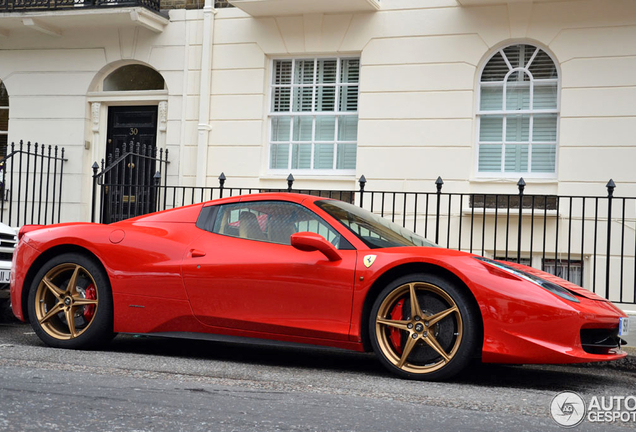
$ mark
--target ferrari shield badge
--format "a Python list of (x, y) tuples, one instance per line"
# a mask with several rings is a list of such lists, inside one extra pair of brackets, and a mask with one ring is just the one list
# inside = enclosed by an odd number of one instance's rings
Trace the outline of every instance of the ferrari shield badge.
[(365, 266), (368, 268), (373, 264), (376, 258), (376, 255), (366, 255), (363, 260)]

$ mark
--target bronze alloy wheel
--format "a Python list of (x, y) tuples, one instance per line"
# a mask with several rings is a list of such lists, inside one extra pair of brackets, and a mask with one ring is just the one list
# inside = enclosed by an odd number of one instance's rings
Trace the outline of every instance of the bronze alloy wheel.
[[(461, 344), (463, 328), (461, 316), (454, 300), (442, 289), (430, 283), (414, 282), (402, 285), (393, 291), (381, 304), (376, 317), (376, 333), (378, 337), (378, 342), (386, 358), (397, 367), (407, 372), (414, 373), (423, 373), (432, 372), (439, 369), (451, 361)], [(423, 296), (436, 301), (437, 310), (441, 304), (446, 303), (445, 308), (440, 311), (429, 311), (426, 304), (420, 306), (420, 300)], [(440, 344), (438, 340), (441, 328), (452, 329), (452, 337)], [(395, 319), (395, 311), (400, 305), (402, 310), (399, 319)], [(429, 355), (416, 355), (418, 351), (422, 351), (428, 347)], [(414, 358), (408, 360), (412, 353)]]
[(37, 288), (34, 301), (35, 311), (35, 317), (42, 330), (49, 336), (58, 340), (71, 340), (81, 335), (88, 330), (94, 320), (99, 308), (98, 287), (94, 278), (86, 268), (76, 263), (62, 263), (52, 268), (42, 277)]
[[(455, 374), (467, 364), (467, 360), (474, 349), (474, 332), (471, 314), (464, 297), (456, 288), (435, 277), (409, 278), (407, 277), (386, 288), (377, 300), (372, 312), (371, 330), (374, 334), (372, 340), (375, 350), (387, 367), (405, 377), (419, 379), (442, 379)], [(467, 323), (469, 334), (465, 334)], [(461, 352), (463, 343), (465, 348)]]

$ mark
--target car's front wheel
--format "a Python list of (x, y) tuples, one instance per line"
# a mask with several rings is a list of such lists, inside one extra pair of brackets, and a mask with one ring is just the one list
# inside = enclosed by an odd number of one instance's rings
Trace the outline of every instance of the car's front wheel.
[(372, 309), (369, 322), (369, 332), (373, 349), (383, 365), (393, 372), (405, 378), (424, 380), (440, 380), (450, 378), (466, 367), (479, 349), (479, 320), (478, 313), (465, 292), (443, 278), (434, 275), (420, 274), (412, 274), (398, 279), (386, 287), (377, 298)]
[(43, 265), (36, 275), (30, 288), (28, 303), (30, 322), (36, 334), (47, 344), (54, 347), (78, 349), (92, 347), (110, 339), (112, 335), (113, 317), (112, 296), (109, 280), (101, 266), (89, 257), (75, 253), (66, 253), (53, 258)]

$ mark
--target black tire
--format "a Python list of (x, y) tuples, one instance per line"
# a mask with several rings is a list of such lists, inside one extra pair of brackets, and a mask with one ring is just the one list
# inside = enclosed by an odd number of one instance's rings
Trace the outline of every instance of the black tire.
[[(108, 277), (102, 267), (93, 259), (78, 253), (66, 253), (55, 257), (44, 264), (37, 273), (30, 287), (28, 299), (28, 310), (30, 323), (38, 337), (47, 345), (58, 348), (81, 349), (97, 347), (109, 341), (114, 337), (113, 328), (113, 304), (111, 288)], [(69, 286), (74, 274), (76, 283), (74, 288)], [(69, 325), (68, 316), (72, 316), (72, 325)], [(44, 282), (45, 276), (49, 284)], [(53, 311), (57, 307), (59, 311)]]
[[(476, 357), (481, 346), (480, 339), (480, 318), (479, 313), (472, 300), (465, 291), (442, 277), (426, 274), (411, 274), (399, 278), (388, 285), (379, 295), (375, 301), (370, 314), (368, 326), (370, 338), (373, 349), (381, 363), (390, 371), (404, 378), (418, 380), (436, 381), (449, 379), (460, 372)], [(413, 292), (422, 316), (413, 313), (418, 309), (411, 308)]]
[(9, 299), (0, 299), (0, 323), (3, 322), (7, 323), (16, 322), (17, 318), (14, 315), (11, 308), (11, 303)]

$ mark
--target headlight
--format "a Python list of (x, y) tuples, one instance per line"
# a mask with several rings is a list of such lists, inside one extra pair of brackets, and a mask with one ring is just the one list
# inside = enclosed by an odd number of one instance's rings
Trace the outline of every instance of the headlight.
[(546, 290), (564, 299), (574, 302), (579, 303), (579, 300), (568, 290), (556, 284), (520, 270), (513, 267), (487, 258), (479, 257), (474, 257), (477, 259), (500, 269), (541, 287)]

